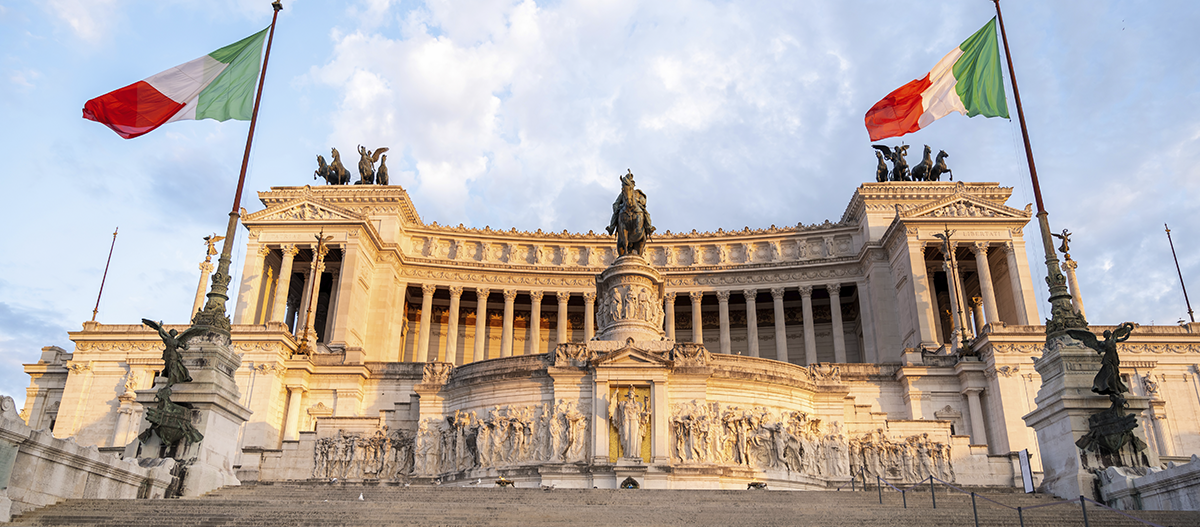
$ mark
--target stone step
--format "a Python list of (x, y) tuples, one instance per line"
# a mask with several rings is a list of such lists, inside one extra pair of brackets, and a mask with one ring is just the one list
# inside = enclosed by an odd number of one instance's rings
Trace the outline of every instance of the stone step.
[[(171, 500), (72, 500), (15, 518), (12, 525), (182, 526), (373, 525), (402, 523), (412, 525), (481, 524), (526, 527), (564, 524), (683, 525), (706, 524), (817, 524), (827, 527), (882, 525), (889, 527), (927, 527), (975, 525), (969, 495), (938, 493), (938, 508), (934, 510), (928, 496), (909, 495), (909, 509), (902, 508), (899, 494), (886, 492), (881, 506), (877, 490), (836, 492), (550, 489), (521, 489), (381, 486), (348, 484), (330, 485), (252, 485), (220, 489), (200, 498)], [(1084, 525), (1077, 503), (1035, 509), (1025, 513), (1025, 525)], [(1019, 525), (1016, 512), (979, 499), (977, 503), (980, 525)], [(1164, 526), (1200, 525), (1200, 512), (1139, 511), (1134, 514)], [(1143, 524), (1097, 507), (1089, 507), (1090, 526), (1118, 526)], [(1058, 501), (1045, 495), (1003, 494), (992, 497), (1006, 504), (1025, 507)]]

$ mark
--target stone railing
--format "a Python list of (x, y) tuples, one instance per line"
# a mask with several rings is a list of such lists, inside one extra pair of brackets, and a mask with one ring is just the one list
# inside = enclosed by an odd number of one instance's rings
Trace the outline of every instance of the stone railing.
[(0, 490), (0, 521), (7, 522), (14, 514), (20, 514), (67, 499), (84, 498), (162, 498), (172, 479), (171, 470), (175, 462), (169, 458), (146, 468), (131, 460), (123, 460), (111, 454), (102, 453), (95, 447), (83, 447), (71, 439), (54, 438), (49, 430), (33, 430), (17, 417), (12, 397), (0, 396)]

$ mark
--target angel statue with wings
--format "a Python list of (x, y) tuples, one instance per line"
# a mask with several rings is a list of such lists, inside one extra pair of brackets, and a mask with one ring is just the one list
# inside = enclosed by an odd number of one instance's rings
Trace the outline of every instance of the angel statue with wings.
[(360, 175), (360, 180), (356, 184), (375, 184), (375, 173), (374, 164), (380, 161), (380, 156), (390, 149), (387, 147), (382, 147), (373, 151), (367, 149), (359, 144), (358, 150), (361, 155), (358, 167)]
[(205, 330), (197, 327), (191, 327), (181, 333), (174, 329), (168, 331), (164, 330), (162, 323), (143, 318), (142, 323), (157, 331), (164, 344), (162, 359), (164, 363), (164, 375), (167, 380), (167, 387), (180, 383), (192, 382), (189, 370), (183, 365), (182, 356), (178, 350), (182, 349), (188, 349), (188, 341)]

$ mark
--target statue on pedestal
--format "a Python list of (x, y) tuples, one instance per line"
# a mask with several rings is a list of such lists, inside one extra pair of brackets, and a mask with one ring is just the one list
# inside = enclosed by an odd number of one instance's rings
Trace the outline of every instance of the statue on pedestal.
[(617, 235), (617, 249), (619, 257), (628, 254), (643, 255), (644, 247), (650, 236), (655, 230), (646, 207), (646, 195), (641, 191), (636, 189), (633, 175), (630, 169), (627, 174), (621, 177), (622, 187), (621, 192), (613, 206), (613, 212), (610, 224), (606, 229), (607, 233)]
[(162, 327), (162, 323), (143, 318), (142, 323), (157, 331), (164, 344), (162, 359), (164, 363), (163, 375), (167, 380), (166, 386), (169, 387), (175, 384), (193, 381), (190, 374), (182, 362), (182, 356), (179, 352), (180, 349), (188, 349), (188, 341), (202, 332), (202, 328), (192, 327), (179, 334), (174, 328), (168, 332)]

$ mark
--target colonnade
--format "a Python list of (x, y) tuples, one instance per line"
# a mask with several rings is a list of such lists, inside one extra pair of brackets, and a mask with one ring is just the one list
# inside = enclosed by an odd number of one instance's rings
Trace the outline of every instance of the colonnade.
[[(1030, 322), (1020, 275), (1016, 251), (1011, 240), (996, 247), (987, 242), (952, 242), (953, 250), (963, 247), (968, 248), (973, 256), (974, 269), (976, 273), (977, 296), (969, 296), (959, 265), (960, 260), (953, 260), (944, 253), (945, 249), (941, 244), (935, 245), (942, 254), (942, 262), (938, 264), (930, 262), (932, 270), (941, 270), (946, 274), (949, 293), (948, 305), (941, 305), (936, 295), (930, 294), (930, 304), (936, 313), (950, 312), (950, 343), (959, 342), (958, 336), (969, 338), (981, 334), (986, 325), (1001, 322), (1026, 325)], [(1012, 303), (1012, 317), (1003, 321), (998, 307), (996, 287), (988, 254), (997, 250), (1004, 251)], [(935, 316), (934, 320), (939, 337), (943, 332), (941, 316)], [(926, 290), (935, 291), (930, 282)], [(928, 279), (932, 281), (932, 274), (927, 274)]]
[[(502, 289), (498, 291), (485, 287), (470, 288), (457, 285), (421, 284), (420, 289), (419, 314), (412, 322), (417, 325), (415, 339), (408, 350), (401, 350), (400, 358), (410, 357), (413, 362), (444, 361), (458, 364), (517, 355), (545, 353), (541, 331), (543, 301), (552, 297), (557, 303), (556, 325), (549, 329), (548, 342), (569, 342), (577, 329), (569, 324), (568, 306), (572, 298), (583, 299), (583, 323), (582, 340), (586, 342), (595, 336), (595, 292)], [(736, 290), (694, 291), (667, 291), (664, 296), (664, 332), (668, 339), (704, 343), (703, 300), (711, 294), (718, 299), (719, 337), (715, 352), (732, 354), (730, 298), (733, 293), (741, 293), (745, 299), (747, 355), (789, 362), (788, 333), (784, 302), (785, 295), (790, 289), (801, 295), (803, 334), (803, 364), (818, 363), (816, 332), (812, 296), (815, 289), (824, 289), (829, 295), (832, 332), (833, 362), (848, 362), (846, 331), (842, 313), (841, 282), (762, 289), (750, 288)], [(772, 349), (763, 349), (759, 338), (757, 298), (760, 292), (770, 292), (772, 301), (769, 308), (774, 316)], [(498, 353), (493, 347), (489, 358), (489, 337), (488, 302), (497, 296), (503, 298), (503, 304)], [(676, 300), (684, 293), (690, 301), (691, 332), (678, 333), (676, 327)], [(526, 295), (530, 302), (521, 306), (528, 309), (529, 338), (522, 339), (514, 334), (518, 295)], [(459, 331), (459, 324), (464, 306), (475, 311), (474, 333)], [(866, 362), (877, 361), (876, 347), (869, 335), (864, 335), (861, 357)], [(859, 321), (864, 327), (870, 324), (870, 305), (859, 295)], [(439, 297), (439, 308), (435, 309), (435, 296), (440, 291), (450, 294), (444, 323), (439, 311), (446, 306), (444, 294)], [(472, 288), (476, 298), (464, 302), (461, 295)], [(474, 341), (461, 343), (462, 353), (459, 359), (459, 338), (470, 338)], [(860, 292), (865, 290), (864, 283), (855, 283)], [(440, 330), (435, 337), (433, 330), (435, 325)], [(524, 346), (516, 346), (523, 339)]]

